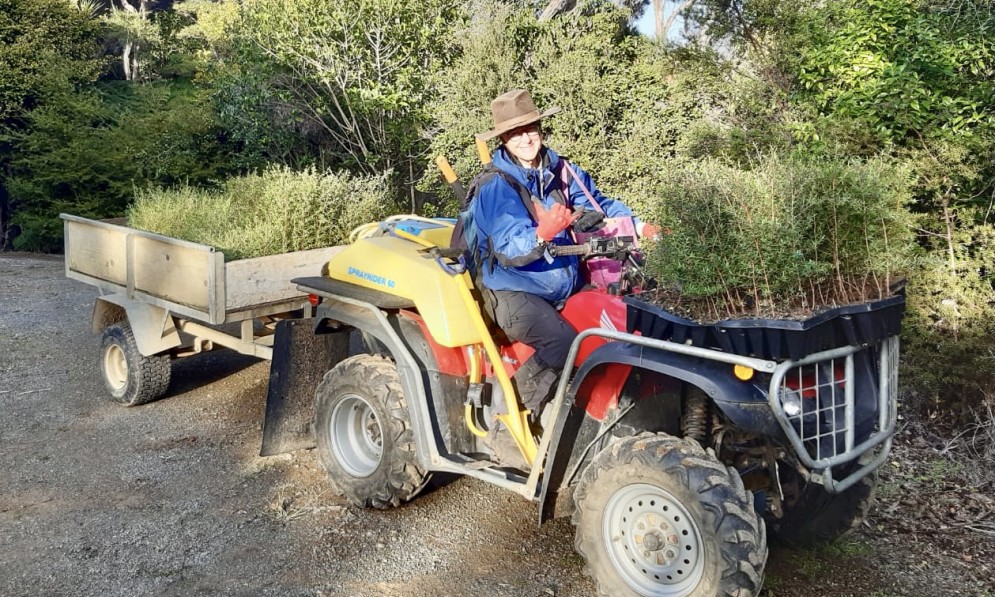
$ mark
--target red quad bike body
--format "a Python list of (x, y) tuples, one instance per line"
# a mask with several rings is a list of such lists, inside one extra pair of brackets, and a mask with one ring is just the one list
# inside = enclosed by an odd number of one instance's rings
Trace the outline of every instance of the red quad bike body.
[[(600, 289), (580, 291), (568, 299), (562, 311), (564, 318), (579, 332), (593, 328), (624, 332), (626, 328), (626, 306), (620, 297)], [(611, 364), (600, 368), (586, 378), (578, 395), (578, 406), (583, 406), (590, 417), (596, 421), (602, 421), (609, 410), (617, 405), (618, 398), (630, 374), (631, 366), (620, 364)], [(469, 363), (464, 350), (444, 347), (434, 341), (420, 316), (413, 311), (401, 311), (402, 315), (418, 323), (439, 365), (440, 372), (456, 376), (466, 376), (469, 371)], [(535, 351), (520, 341), (498, 346), (507, 374), (511, 377), (517, 370)], [(611, 341), (602, 337), (593, 336), (584, 340), (580, 346), (575, 365), (580, 366), (597, 349)], [(486, 378), (493, 378), (493, 368), (489, 362), (483, 365)]]

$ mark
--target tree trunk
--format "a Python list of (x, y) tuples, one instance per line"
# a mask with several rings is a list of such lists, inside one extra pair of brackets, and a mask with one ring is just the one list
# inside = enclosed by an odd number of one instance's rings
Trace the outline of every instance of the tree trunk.
[[(559, 15), (573, 11), (577, 8), (577, 0), (550, 0), (549, 3), (538, 17), (538, 21), (545, 21), (553, 18)], [(643, 4), (643, 0), (611, 0), (614, 5), (627, 9), (630, 13), (630, 17), (638, 16), (641, 12)]]
[(539, 21), (543, 21), (548, 20), (573, 9), (576, 5), (576, 0), (551, 0), (550, 2), (542, 12), (539, 17)]
[(126, 81), (133, 81), (134, 77), (132, 71), (131, 57), (133, 44), (130, 40), (124, 43), (122, 54), (122, 64)]
[[(137, 80), (139, 75), (139, 51), (141, 46), (137, 41), (130, 39), (131, 35), (129, 31), (129, 38), (125, 41), (122, 53), (122, 64), (126, 80), (131, 81)], [(138, 0), (138, 7), (132, 5), (129, 0), (119, 0), (122, 10), (136, 15), (143, 21), (148, 20), (148, 6), (149, 0)]]
[(663, 0), (653, 0), (656, 39), (659, 41), (664, 41), (669, 37), (669, 32), (677, 18), (685, 11), (693, 5), (696, 0), (684, 0), (677, 4), (667, 15), (664, 10), (666, 2)]

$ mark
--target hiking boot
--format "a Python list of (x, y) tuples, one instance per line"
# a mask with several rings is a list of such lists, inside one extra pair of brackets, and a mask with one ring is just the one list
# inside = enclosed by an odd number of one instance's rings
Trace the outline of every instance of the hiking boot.
[(538, 436), (541, 432), (538, 426), (542, 410), (546, 403), (552, 398), (554, 389), (559, 379), (559, 372), (540, 363), (533, 357), (526, 361), (514, 374), (511, 379), (522, 406), (530, 411), (529, 421), (533, 428), (533, 432)]

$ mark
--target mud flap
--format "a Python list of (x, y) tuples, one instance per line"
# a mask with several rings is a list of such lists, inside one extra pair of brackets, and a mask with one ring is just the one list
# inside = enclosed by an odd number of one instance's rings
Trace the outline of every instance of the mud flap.
[(276, 329), (264, 421), (261, 456), (271, 456), (300, 449), (313, 448), (315, 443), (312, 427), (313, 423), (315, 390), (322, 380), (326, 372), (348, 356), (349, 336), (348, 331), (314, 334), (314, 319), (294, 319), (279, 322)]

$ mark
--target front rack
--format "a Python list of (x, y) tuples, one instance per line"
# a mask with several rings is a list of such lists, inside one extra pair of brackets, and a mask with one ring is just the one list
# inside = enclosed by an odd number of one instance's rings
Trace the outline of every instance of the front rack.
[[(897, 417), (897, 380), (899, 341), (896, 335), (869, 347), (847, 347), (821, 352), (797, 361), (788, 361), (778, 364), (773, 373), (768, 394), (768, 401), (777, 420), (804, 465), (813, 471), (810, 480), (822, 484), (832, 493), (841, 493), (883, 464), (889, 454)], [(856, 445), (856, 387), (859, 377), (855, 371), (855, 359), (861, 351), (877, 351), (877, 420), (872, 431), (865, 440)], [(860, 464), (840, 480), (834, 476), (832, 469), (856, 461)]]

